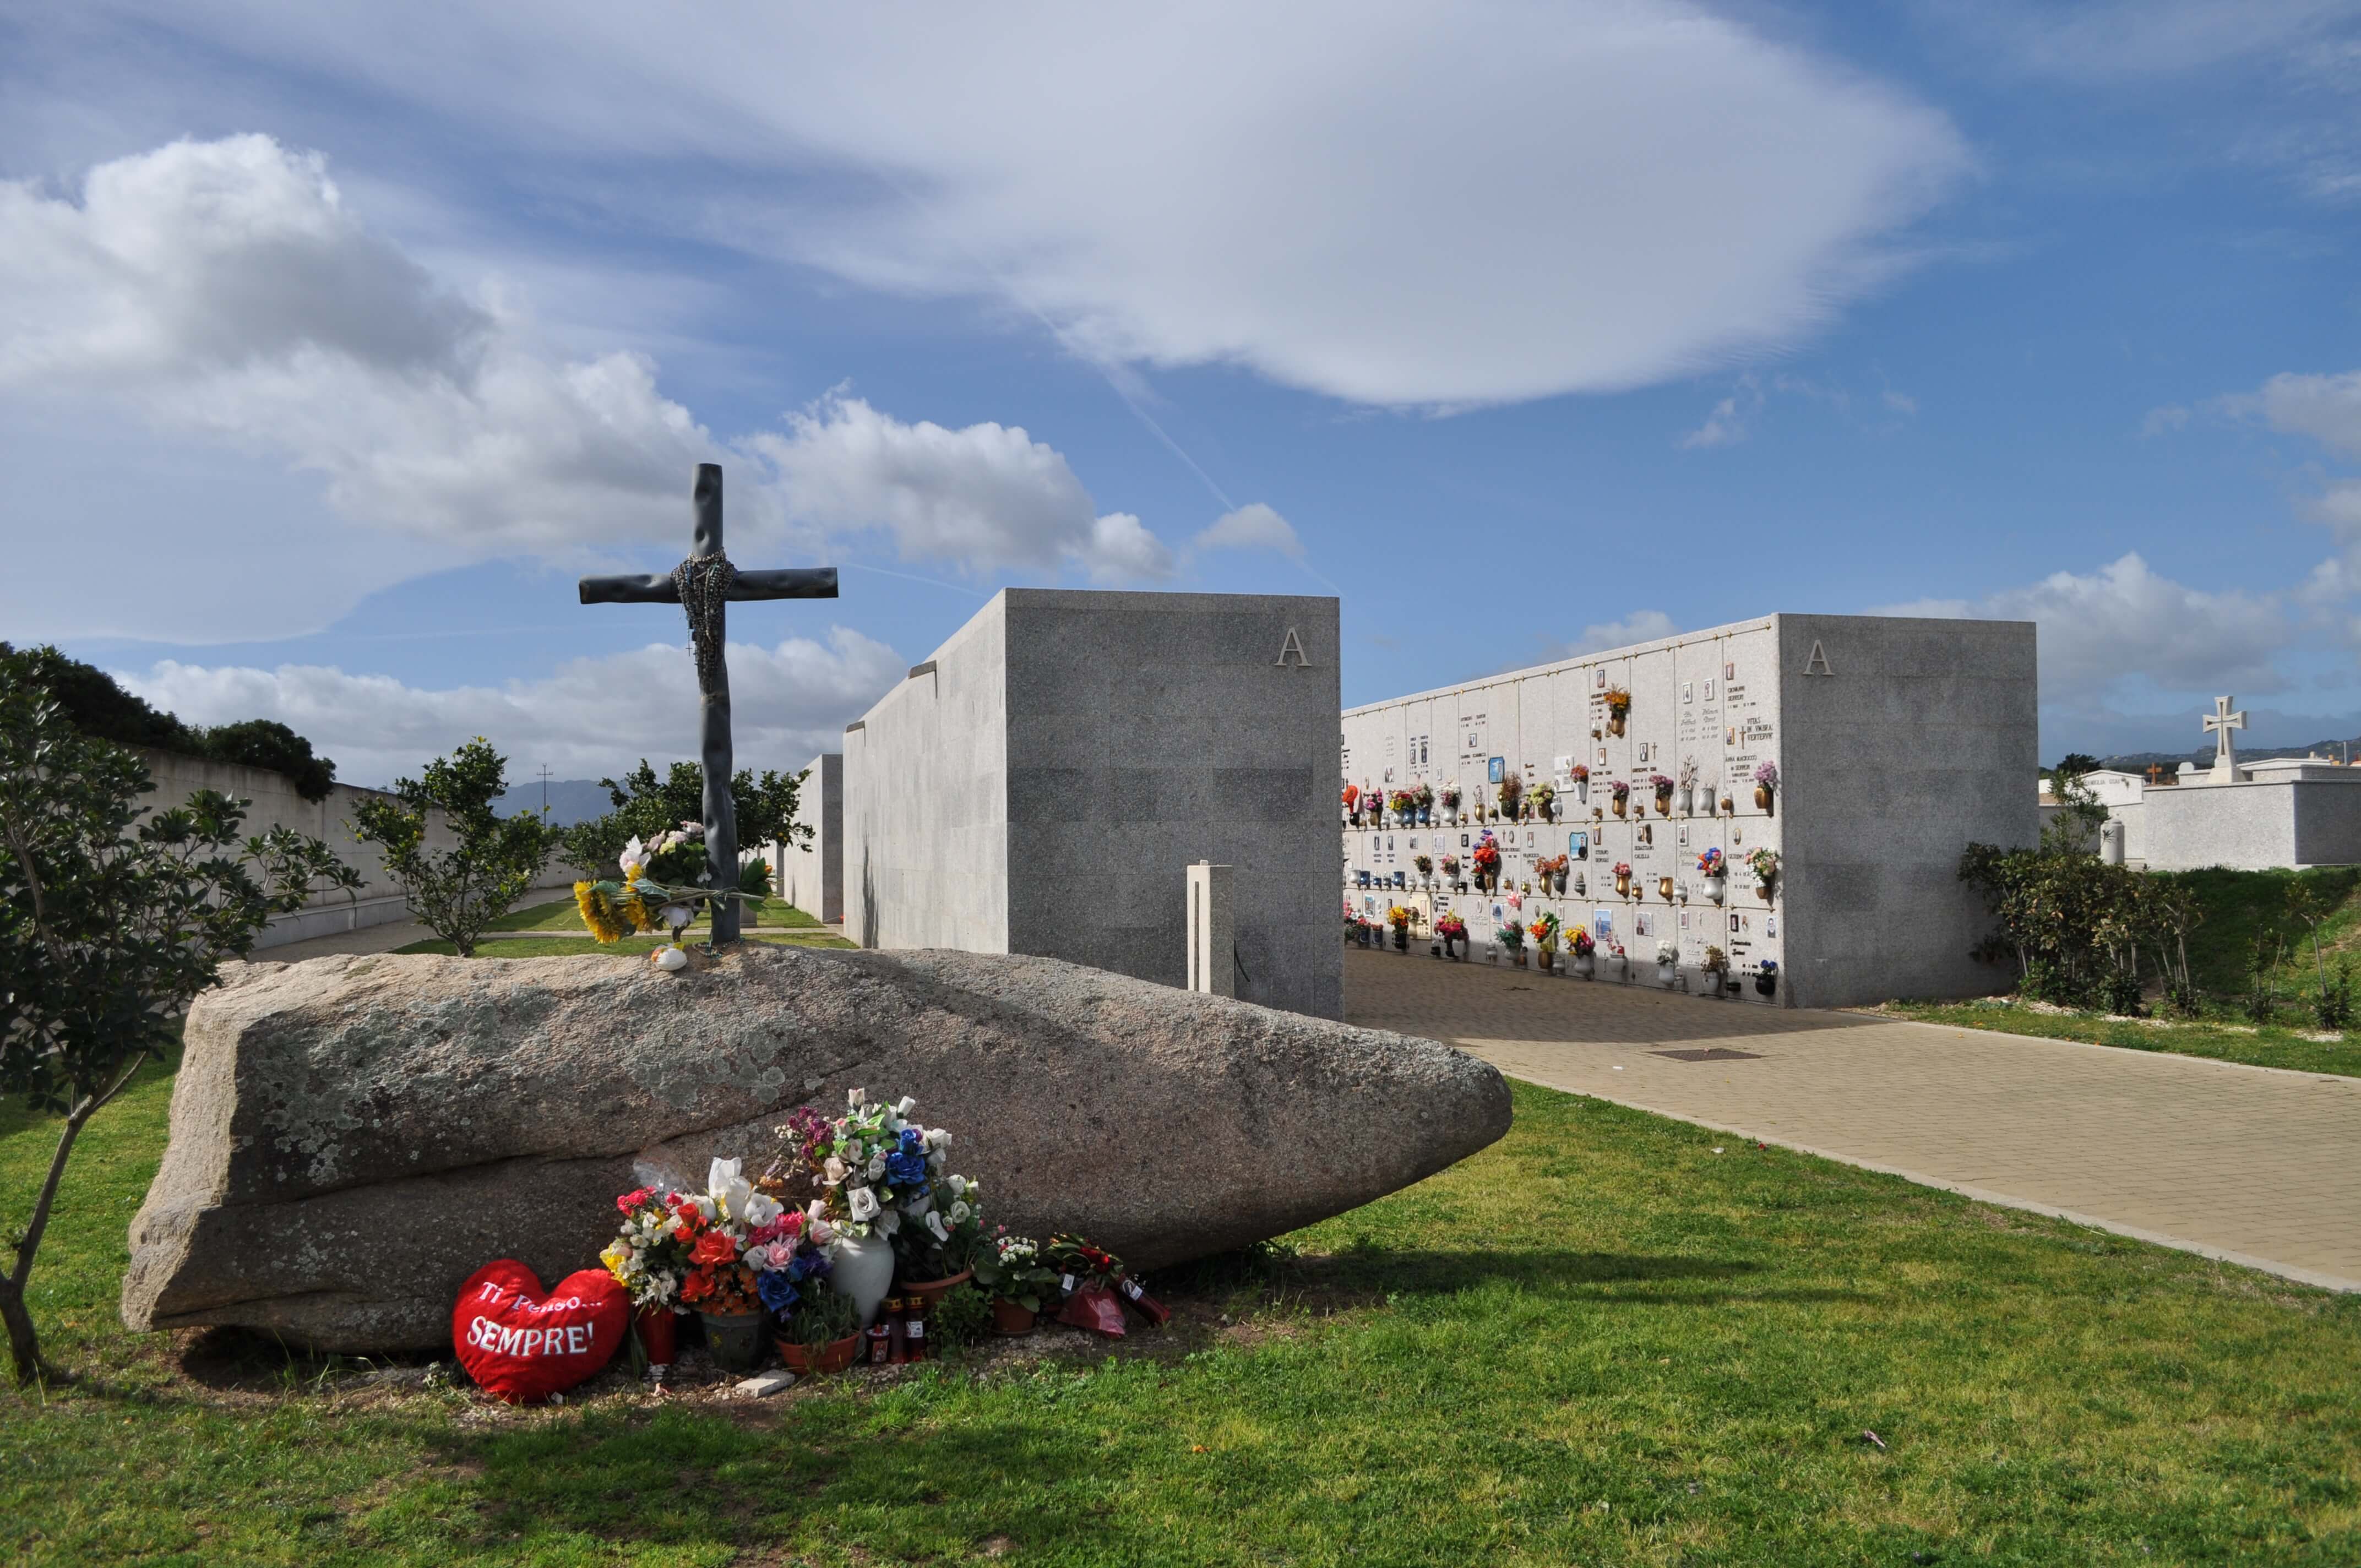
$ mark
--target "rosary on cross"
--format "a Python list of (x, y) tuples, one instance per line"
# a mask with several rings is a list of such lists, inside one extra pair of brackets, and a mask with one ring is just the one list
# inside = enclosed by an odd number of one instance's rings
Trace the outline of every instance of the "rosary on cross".
[[(699, 464), (693, 488), (694, 531), (692, 554), (670, 574), (580, 578), (581, 603), (679, 603), (688, 616), (701, 697), (702, 802), (708, 888), (735, 889), (739, 875), (736, 819), (730, 781), (734, 764), (725, 643), (727, 601), (837, 598), (839, 578), (835, 567), (741, 571), (731, 565), (723, 550), (723, 471), (718, 464)], [(735, 899), (714, 898), (710, 940), (717, 946), (740, 939), (741, 913)]]

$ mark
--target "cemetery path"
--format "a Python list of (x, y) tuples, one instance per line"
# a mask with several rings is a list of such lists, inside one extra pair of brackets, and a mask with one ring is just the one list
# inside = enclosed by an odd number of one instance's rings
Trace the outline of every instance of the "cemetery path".
[(1455, 1043), (1515, 1077), (1893, 1174), (1999, 1204), (2032, 1210), (2337, 1289), (2361, 1289), (2361, 1080), (1836, 1012), (1775, 1008), (1354, 948), (1345, 953), (1347, 1021)]

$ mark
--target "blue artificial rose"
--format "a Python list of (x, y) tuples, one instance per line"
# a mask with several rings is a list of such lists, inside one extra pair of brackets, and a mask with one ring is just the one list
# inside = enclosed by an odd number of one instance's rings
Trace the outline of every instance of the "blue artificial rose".
[(886, 1159), (887, 1179), (895, 1186), (912, 1190), (909, 1195), (914, 1196), (923, 1188), (928, 1172), (927, 1160), (923, 1152), (912, 1153), (906, 1150), (890, 1155)]
[(757, 1292), (764, 1306), (775, 1314), (786, 1314), (800, 1299), (800, 1293), (784, 1270), (774, 1270), (757, 1274)]

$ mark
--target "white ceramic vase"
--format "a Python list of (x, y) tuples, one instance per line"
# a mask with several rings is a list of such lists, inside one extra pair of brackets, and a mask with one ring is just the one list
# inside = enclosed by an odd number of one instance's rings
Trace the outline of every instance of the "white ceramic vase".
[(1720, 905), (1725, 901), (1726, 879), (1719, 877), (1708, 877), (1701, 880), (1706, 896), (1715, 905)]
[(865, 1329), (873, 1319), (891, 1287), (895, 1267), (891, 1241), (880, 1234), (861, 1238), (840, 1234), (830, 1245), (832, 1270), (829, 1277), (832, 1288), (851, 1299), (858, 1307), (862, 1327)]
[(1667, 989), (1671, 988), (1676, 983), (1678, 977), (1678, 965), (1659, 963), (1657, 967), (1657, 977), (1660, 984)]

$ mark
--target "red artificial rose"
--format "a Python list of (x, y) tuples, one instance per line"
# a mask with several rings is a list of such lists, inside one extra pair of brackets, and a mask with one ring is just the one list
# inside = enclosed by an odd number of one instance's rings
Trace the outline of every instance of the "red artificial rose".
[(698, 1237), (690, 1253), (690, 1262), (699, 1265), (727, 1264), (735, 1261), (738, 1255), (736, 1244), (726, 1233), (717, 1230), (707, 1232)]

